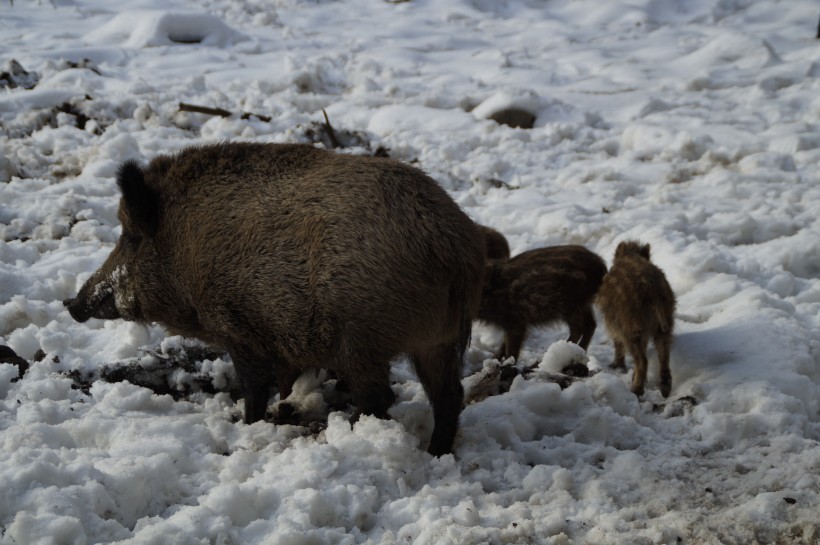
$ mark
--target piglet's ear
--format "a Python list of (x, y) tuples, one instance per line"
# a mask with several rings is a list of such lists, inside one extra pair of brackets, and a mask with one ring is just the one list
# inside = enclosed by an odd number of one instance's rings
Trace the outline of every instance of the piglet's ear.
[(143, 170), (137, 162), (132, 159), (122, 164), (117, 173), (117, 183), (122, 192), (123, 202), (128, 215), (134, 228), (138, 230), (145, 235), (152, 235), (156, 231), (159, 221), (159, 193), (146, 184)]

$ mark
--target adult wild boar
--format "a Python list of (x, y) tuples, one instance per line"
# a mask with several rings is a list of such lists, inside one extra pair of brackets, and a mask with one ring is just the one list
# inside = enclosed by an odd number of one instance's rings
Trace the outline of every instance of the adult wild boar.
[(385, 417), (395, 397), (389, 383), (389, 363), (397, 354), (408, 354), (434, 410), (434, 428), (428, 451), (437, 456), (451, 451), (463, 396), (461, 381), (462, 358), (470, 333), (470, 320), (477, 310), (485, 261), (484, 238), (475, 225), (436, 182), (417, 169), (393, 160), (340, 155), (305, 145), (228, 143), (187, 148), (173, 156), (159, 156), (144, 168), (133, 162), (123, 164), (116, 177), (122, 193), (119, 214), (123, 233), (109, 257), (66, 306), (76, 320), (121, 318), (141, 322), (159, 322), (172, 333), (200, 339), (230, 352), (245, 398), (245, 422), (264, 419), (271, 385), (278, 379), (282, 398), (286, 397), (296, 376), (305, 369), (323, 367), (335, 370), (350, 388), (358, 413)]

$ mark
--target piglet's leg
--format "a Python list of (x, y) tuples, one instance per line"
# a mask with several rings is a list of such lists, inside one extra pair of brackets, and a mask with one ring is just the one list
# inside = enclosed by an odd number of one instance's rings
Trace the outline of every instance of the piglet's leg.
[(613, 340), (615, 349), (615, 355), (613, 363), (611, 365), (612, 368), (622, 371), (626, 371), (625, 358), (625, 353), (624, 344), (618, 339)]
[(671, 392), (672, 384), (672, 379), (669, 361), (670, 355), (671, 335), (667, 333), (659, 333), (654, 339), (659, 359), (660, 371), (660, 389), (663, 396), (668, 397)]
[(631, 339), (628, 343), (629, 350), (634, 360), (633, 380), (632, 381), (631, 391), (638, 396), (643, 396), (647, 373), (648, 362), (646, 354), (646, 350), (648, 342), (647, 338), (638, 338), (636, 339)]

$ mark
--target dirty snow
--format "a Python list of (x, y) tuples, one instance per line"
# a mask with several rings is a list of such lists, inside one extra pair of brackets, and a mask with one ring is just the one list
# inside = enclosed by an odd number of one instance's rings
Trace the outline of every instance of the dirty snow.
[[(0, 341), (32, 364), (20, 381), (16, 365), (0, 364), (0, 544), (168, 543), (263, 544), (530, 544), (819, 543), (820, 537), (820, 42), (815, 39), (820, 8), (816, 0), (416, 0), (396, 3), (378, 0), (127, 0), (114, 4), (100, 0), (19, 0), (0, 4), (0, 68), (21, 84), (0, 78)], [(652, 361), (644, 398), (629, 393), (629, 376), (608, 369), (614, 350), (600, 326), (586, 356), (567, 344), (561, 327), (535, 330), (523, 348), (521, 365), (541, 365), (534, 373), (514, 378), (507, 392), (487, 396), (464, 409), (454, 455), (435, 459), (424, 452), (433, 422), (424, 393), (404, 361), (394, 365), (395, 404), (389, 422), (365, 417), (351, 427), (344, 412), (331, 411), (326, 429), (236, 421), (242, 410), (228, 392), (233, 372), (226, 357), (202, 356), (192, 369), (167, 370), (167, 383), (191, 391), (180, 397), (131, 383), (97, 380), (101, 368), (126, 364), (151, 371), (191, 342), (168, 336), (160, 327), (113, 321), (74, 322), (62, 305), (105, 259), (119, 235), (115, 173), (122, 160), (149, 158), (193, 144), (231, 139), (265, 142), (318, 142), (324, 111), (352, 153), (371, 154), (381, 147), (395, 159), (411, 161), (435, 177), (473, 218), (506, 234), (514, 253), (550, 244), (581, 243), (610, 260), (617, 242), (630, 237), (648, 242), (678, 297), (671, 398), (661, 398)], [(464, 381), (470, 387), (502, 341), (499, 331), (476, 323)], [(535, 117), (533, 129), (511, 128), (489, 119), (499, 108), (521, 108)], [(560, 385), (548, 379), (570, 361), (585, 361), (593, 374)], [(314, 379), (299, 383), (305, 408), (325, 408)], [(180, 102), (228, 110), (228, 118), (180, 111)]]

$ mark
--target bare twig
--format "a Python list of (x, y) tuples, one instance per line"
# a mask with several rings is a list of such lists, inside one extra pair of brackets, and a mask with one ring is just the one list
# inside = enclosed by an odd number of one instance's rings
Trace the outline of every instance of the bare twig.
[(333, 148), (335, 149), (343, 147), (339, 142), (337, 138), (334, 130), (330, 122), (327, 114), (325, 110), (326, 109), (322, 109), (325, 121), (325, 128)]
[[(234, 114), (227, 110), (220, 108), (214, 108), (203, 106), (180, 102), (179, 105), (179, 111), (185, 111), (223, 117), (229, 117)], [(254, 113), (244, 112), (240, 115), (240, 119), (248, 119), (253, 116), (265, 122), (270, 122), (272, 117)]]
[(260, 114), (245, 112), (243, 112), (240, 117), (241, 119), (246, 120), (250, 118), (251, 117), (255, 117), (262, 121), (266, 122), (270, 122), (272, 118), (269, 116), (264, 115)]
[(196, 105), (185, 103), (179, 102), (179, 110), (184, 111), (224, 117), (228, 117), (232, 115), (232, 113), (226, 110), (219, 108), (214, 108)]

